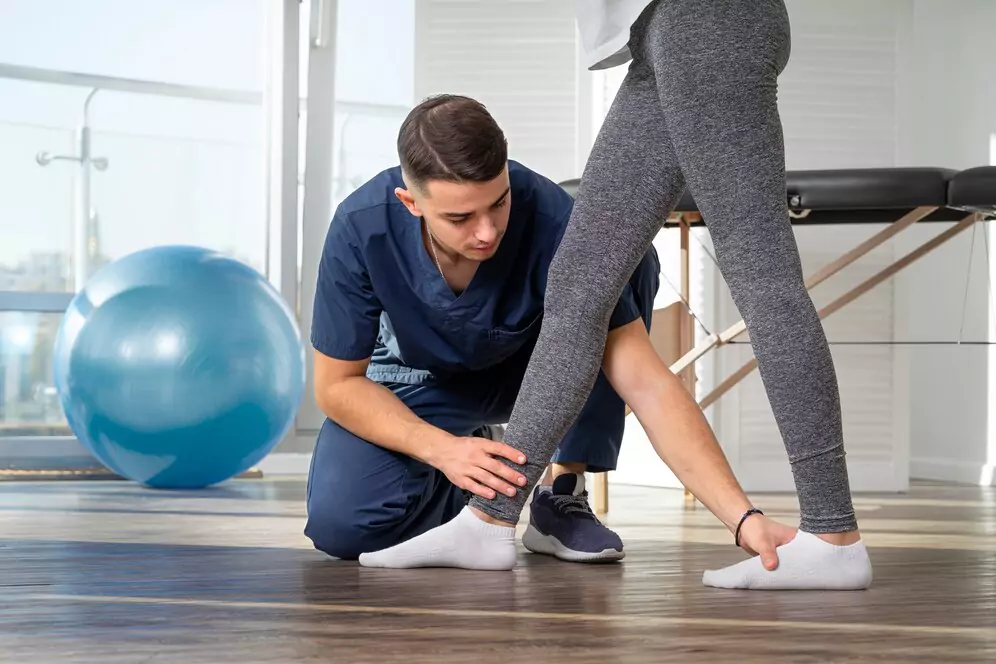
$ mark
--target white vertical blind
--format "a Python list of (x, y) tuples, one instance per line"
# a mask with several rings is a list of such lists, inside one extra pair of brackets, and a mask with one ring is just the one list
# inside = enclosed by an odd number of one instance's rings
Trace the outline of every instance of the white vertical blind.
[(483, 102), (503, 129), (509, 142), (510, 157), (556, 181), (577, 176), (577, 47), (573, 3), (544, 0), (417, 0), (415, 16), (415, 103), (432, 94), (446, 93), (465, 94)]

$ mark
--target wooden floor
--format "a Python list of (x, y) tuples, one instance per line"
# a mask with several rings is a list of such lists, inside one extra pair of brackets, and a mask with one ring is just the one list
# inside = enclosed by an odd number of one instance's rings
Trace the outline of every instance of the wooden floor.
[[(741, 560), (728, 534), (703, 507), (686, 508), (679, 491), (613, 487), (612, 511), (606, 520), (625, 538), (628, 554), (622, 563), (605, 566), (572, 565), (521, 551), (517, 568), (508, 574), (451, 570), (375, 570), (323, 557), (303, 538), (303, 481), (242, 480), (205, 492), (158, 492), (115, 481), (26, 483), (0, 482), (0, 662), (184, 662), (347, 662), (466, 663), (657, 662), (996, 662), (996, 496), (991, 489), (918, 485), (906, 496), (861, 496), (855, 501), (875, 566), (875, 583), (870, 591), (846, 593), (724, 591), (701, 586), (701, 570)], [(795, 523), (795, 501), (785, 496), (757, 499), (771, 515)]]

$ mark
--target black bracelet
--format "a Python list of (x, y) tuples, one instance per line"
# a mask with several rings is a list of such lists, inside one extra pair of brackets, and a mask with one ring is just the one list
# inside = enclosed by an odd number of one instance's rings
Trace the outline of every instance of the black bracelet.
[(735, 544), (738, 548), (740, 546), (739, 541), (741, 528), (744, 522), (750, 515), (755, 514), (763, 515), (763, 513), (760, 509), (754, 508), (750, 508), (742, 515), (740, 521), (737, 526), (735, 533)]

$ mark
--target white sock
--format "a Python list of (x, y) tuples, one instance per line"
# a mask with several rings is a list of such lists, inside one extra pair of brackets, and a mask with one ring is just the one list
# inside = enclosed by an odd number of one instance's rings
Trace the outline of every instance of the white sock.
[(708, 586), (723, 588), (777, 590), (860, 590), (870, 586), (872, 579), (872, 568), (863, 540), (843, 547), (831, 544), (812, 534), (800, 530), (792, 541), (776, 549), (780, 565), (773, 571), (765, 570), (758, 555), (729, 567), (703, 572), (703, 583)]
[(359, 562), (362, 566), (392, 568), (437, 567), (453, 567), (480, 570), (511, 570), (516, 562), (515, 528), (486, 523), (465, 507), (458, 515), (448, 522), (411, 539), (384, 550), (359, 555)]

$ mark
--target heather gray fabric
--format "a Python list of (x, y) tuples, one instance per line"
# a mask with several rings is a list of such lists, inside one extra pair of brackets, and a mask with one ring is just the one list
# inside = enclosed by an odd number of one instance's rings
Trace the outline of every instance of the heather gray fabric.
[(816, 534), (856, 529), (844, 456), (838, 384), (823, 328), (806, 289), (786, 204), (783, 135), (777, 104), (777, 78), (789, 59), (791, 30), (783, 0), (661, 0), (650, 5), (633, 26), (630, 47), (634, 60), (604, 123), (583, 174), (572, 219), (550, 270), (542, 329), (503, 441), (527, 454), (527, 484), (514, 500), (502, 495), (490, 502), (475, 496), (470, 505), (505, 521), (517, 521), (531, 487), (539, 480), (559, 441), (578, 416), (600, 368), (610, 313), (625, 283), (687, 184), (706, 219), (722, 274), (747, 325), (761, 376), (787, 450), (800, 498), (803, 529)]

